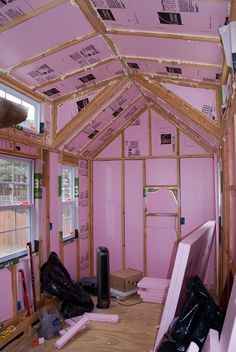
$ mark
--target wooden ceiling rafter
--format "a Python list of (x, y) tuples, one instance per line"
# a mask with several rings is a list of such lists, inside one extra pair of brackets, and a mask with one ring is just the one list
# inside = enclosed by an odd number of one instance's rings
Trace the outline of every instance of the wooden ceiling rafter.
[(126, 75), (129, 76), (130, 72), (130, 70), (128, 66), (124, 60), (122, 58), (118, 50), (118, 49), (111, 39), (109, 35), (109, 31), (108, 31), (106, 26), (101, 19), (98, 14), (96, 10), (91, 3), (90, 0), (73, 0), (79, 7), (83, 13), (86, 18), (94, 29), (97, 32), (102, 35), (103, 39), (104, 39), (108, 46), (112, 51), (117, 59), (119, 60), (123, 67)]
[(85, 123), (87, 119), (97, 113), (99, 108), (108, 102), (113, 98), (115, 94), (123, 88), (129, 83), (129, 79), (125, 78), (112, 85), (108, 86), (100, 93), (80, 112), (61, 129), (56, 135), (55, 142), (54, 140), (53, 146), (56, 147), (60, 146), (64, 140), (65, 144), (67, 139), (72, 134), (72, 140), (74, 131), (80, 127)]
[(0, 33), (1, 33), (12, 28), (37, 16), (66, 2), (66, 0), (53, 0), (46, 4), (42, 5), (39, 7), (21, 16), (16, 18), (14, 21), (10, 21), (8, 22), (4, 25), (0, 26)]
[(148, 31), (143, 31), (135, 29), (131, 30), (115, 29), (111, 28), (110, 30), (109, 28), (109, 34), (115, 35), (134, 36), (152, 37), (156, 38), (173, 39), (192, 41), (204, 42), (213, 43), (217, 43), (215, 44), (221, 43), (219, 36), (205, 36), (189, 34), (169, 33), (160, 32)]
[(122, 76), (113, 77), (107, 80), (102, 81), (92, 85), (88, 87), (82, 88), (76, 92), (72, 93), (69, 93), (58, 98), (53, 101), (56, 105), (58, 105), (70, 100), (80, 98), (81, 96), (85, 96), (95, 92), (106, 87), (107, 86), (111, 84), (115, 84), (121, 80), (125, 78), (125, 75), (120, 75)]
[(30, 58), (24, 60), (17, 64), (16, 64), (9, 69), (9, 72), (12, 72), (37, 61), (43, 58), (45, 58), (60, 51), (73, 46), (74, 45), (78, 44), (93, 38), (99, 34), (95, 32), (93, 32), (79, 38), (76, 38), (63, 43), (51, 49), (49, 49), (38, 54)]
[(96, 150), (90, 157), (91, 159), (96, 158), (97, 155), (103, 150), (114, 140), (118, 137), (120, 133), (127, 128), (136, 120), (146, 111), (148, 110), (148, 105), (145, 105), (145, 106), (137, 111), (131, 119), (122, 126), (110, 137), (103, 143), (101, 147)]
[(221, 137), (221, 132), (219, 126), (207, 119), (205, 115), (193, 107), (188, 103), (167, 89), (163, 86), (157, 83), (153, 83), (153, 82), (137, 73), (133, 73), (132, 76), (135, 81), (149, 91), (164, 101), (178, 111), (200, 126), (207, 132), (214, 136), (215, 138), (220, 139)]
[(155, 75), (147, 73), (144, 73), (143, 76), (152, 80), (158, 83), (174, 83), (172, 84), (183, 86), (195, 88), (199, 88), (212, 90), (216, 90), (219, 88), (219, 84), (211, 82), (189, 79), (188, 78), (163, 76), (157, 74)]
[[(141, 94), (137, 96), (129, 105), (125, 107), (123, 111), (114, 118), (105, 126), (96, 134), (95, 138), (97, 138), (106, 130), (117, 120), (129, 110), (130, 106), (134, 104), (141, 98), (142, 94)], [(83, 153), (83, 151), (95, 140), (93, 139), (92, 139), (88, 141), (88, 143), (83, 146), (79, 152), (79, 154)]]
[(63, 81), (65, 79), (73, 77), (84, 72), (86, 72), (89, 70), (93, 71), (92, 70), (98, 67), (109, 63), (116, 60), (113, 58), (109, 58), (98, 62), (89, 66), (84, 67), (77, 70), (56, 78), (43, 83), (34, 87), (32, 91), (36, 91), (43, 88), (55, 83)]
[(176, 116), (163, 108), (163, 107), (156, 103), (153, 99), (149, 98), (151, 104), (151, 108), (163, 118), (177, 128), (182, 132), (188, 137), (190, 138), (202, 148), (210, 154), (213, 154), (217, 151), (206, 141), (204, 141), (202, 137), (194, 130), (183, 122), (176, 118)]

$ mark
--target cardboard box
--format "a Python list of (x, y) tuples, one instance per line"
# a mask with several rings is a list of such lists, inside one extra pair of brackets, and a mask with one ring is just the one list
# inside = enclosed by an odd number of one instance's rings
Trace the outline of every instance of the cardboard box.
[(143, 272), (133, 269), (130, 268), (116, 272), (111, 273), (110, 278), (110, 286), (111, 288), (121, 292), (127, 292), (133, 290), (137, 288), (137, 283), (142, 279), (144, 275)]

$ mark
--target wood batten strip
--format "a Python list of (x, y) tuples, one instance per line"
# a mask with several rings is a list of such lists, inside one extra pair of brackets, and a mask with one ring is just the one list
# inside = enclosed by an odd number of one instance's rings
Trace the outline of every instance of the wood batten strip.
[(176, 119), (174, 115), (167, 111), (162, 107), (156, 103), (157, 102), (152, 101), (152, 109), (162, 117), (173, 125), (190, 138), (202, 148), (207, 152), (212, 155), (215, 151), (213, 147), (209, 144), (202, 140), (201, 135), (200, 137), (197, 133), (184, 123)]
[(221, 70), (221, 65), (214, 64), (208, 63), (197, 62), (191, 61), (181, 60), (166, 58), (151, 57), (135, 56), (124, 56), (123, 54), (122, 58), (125, 60), (137, 60), (151, 62), (155, 62), (160, 64), (177, 65), (187, 66), (201, 68), (214, 70), (217, 69)]
[(73, 77), (84, 72), (86, 72), (89, 70), (93, 71), (92, 70), (103, 65), (105, 65), (115, 60), (113, 59), (115, 58), (109, 58), (95, 64), (81, 68), (80, 69), (70, 73), (64, 75), (48, 81), (42, 84), (38, 85), (33, 88), (34, 91), (36, 91), (43, 88), (55, 83), (65, 80), (65, 79)]
[(92, 26), (96, 32), (100, 33), (103, 37), (108, 46), (112, 51), (116, 57), (119, 60), (123, 67), (126, 74), (129, 75), (130, 71), (130, 70), (124, 59), (122, 59), (119, 53), (117, 48), (109, 36), (107, 28), (103, 22), (98, 15), (96, 10), (88, 0), (74, 0), (74, 1), (80, 8), (86, 18)]
[(179, 77), (168, 77), (155, 74), (156, 75), (144, 73), (146, 74), (142, 74), (147, 78), (150, 77), (150, 79), (157, 82), (158, 83), (171, 83), (176, 85), (189, 87), (194, 88), (200, 88), (204, 89), (215, 90), (219, 88), (220, 83), (215, 82), (202, 81), (191, 79)]
[(163, 86), (159, 84), (155, 83), (155, 84), (146, 78), (143, 77), (138, 74), (134, 73), (133, 72), (132, 76), (134, 80), (149, 91), (157, 96), (177, 110), (199, 125), (203, 128), (209, 133), (218, 139), (222, 138), (221, 137), (221, 132), (218, 126), (213, 122), (207, 119), (205, 115), (193, 107), (175, 94), (170, 91)]
[(98, 35), (96, 32), (93, 32), (89, 34), (77, 39), (73, 39), (69, 41), (63, 43), (53, 48), (43, 52), (33, 57), (26, 59), (10, 68), (10, 72), (17, 70), (23, 67), (39, 60), (46, 57), (56, 53), (67, 48), (77, 44), (81, 43), (90, 39)]
[(123, 113), (118, 114), (116, 118), (113, 119), (96, 134), (95, 138), (92, 139), (87, 143), (83, 146), (79, 152), (81, 154), (82, 154), (84, 150), (88, 148), (90, 144), (92, 144), (96, 138), (97, 138), (107, 129), (118, 119), (128, 111), (131, 105), (135, 104), (140, 98), (140, 95), (139, 95), (127, 106), (125, 108), (122, 112)]
[(41, 6), (34, 10), (29, 12), (26, 14), (19, 17), (13, 21), (9, 22), (4, 25), (0, 27), (0, 33), (1, 33), (12, 28), (16, 26), (41, 14), (57, 6), (66, 2), (66, 0), (54, 0), (50, 2)]
[(93, 168), (93, 161), (89, 160), (88, 163), (88, 178), (89, 186), (88, 184), (89, 196), (89, 205), (88, 203), (89, 214), (88, 225), (89, 223), (88, 235), (88, 239), (89, 247), (88, 245), (89, 255), (89, 268), (90, 276), (94, 276), (94, 225), (93, 227), (94, 221), (94, 197), (93, 184), (94, 186), (93, 177), (94, 173)]
[(127, 83), (128, 79), (122, 79), (122, 80), (113, 85), (107, 87), (91, 101), (89, 105), (88, 105), (71, 120), (57, 133), (56, 138), (53, 145), (54, 147), (59, 146), (62, 142), (66, 140), (71, 133), (73, 133), (86, 122), (87, 119), (95, 114), (99, 108), (112, 98), (114, 94), (120, 90)]
[(121, 80), (126, 76), (123, 75), (115, 78), (113, 77), (110, 79), (100, 82), (89, 87), (80, 89), (78, 92), (70, 93), (56, 99), (54, 101), (55, 104), (58, 105), (72, 99), (77, 99), (84, 96), (88, 95), (106, 87), (112, 83), (114, 84)]
[(91, 158), (96, 158), (98, 154), (108, 146), (111, 142), (117, 138), (120, 133), (128, 127), (137, 119), (149, 108), (146, 106), (142, 108), (131, 118), (131, 119), (117, 130), (116, 133), (109, 138), (107, 140), (101, 147), (97, 149), (95, 153), (92, 154)]
[(171, 33), (158, 32), (134, 30), (113, 29), (109, 29), (109, 33), (113, 35), (133, 36), (152, 37), (156, 38), (173, 39), (183, 40), (192, 41), (204, 42), (213, 43), (217, 43), (215, 44), (221, 43), (220, 38), (219, 36), (205, 36), (185, 34)]

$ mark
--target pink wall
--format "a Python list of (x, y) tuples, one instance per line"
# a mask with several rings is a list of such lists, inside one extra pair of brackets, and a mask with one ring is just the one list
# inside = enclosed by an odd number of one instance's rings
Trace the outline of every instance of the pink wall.
[(124, 136), (125, 142), (125, 157), (140, 156), (148, 156), (149, 154), (149, 143), (148, 126), (149, 128), (148, 121), (148, 111), (145, 112), (145, 113), (127, 128), (126, 127)]
[(52, 229), (50, 232), (50, 251), (55, 251), (59, 256), (59, 232), (61, 229), (61, 212), (60, 199), (58, 196), (58, 175), (60, 175), (60, 173), (58, 169), (59, 168), (58, 159), (58, 154), (56, 153), (50, 153), (50, 221), (52, 224)]
[(182, 236), (184, 236), (208, 220), (215, 219), (214, 187), (213, 160), (212, 158), (187, 158), (185, 159), (181, 159), (181, 216), (185, 218), (185, 223), (182, 227)]
[(125, 263), (126, 267), (131, 268), (143, 271), (143, 262), (144, 254), (143, 247), (144, 243), (143, 236), (143, 219), (144, 221), (143, 212), (143, 199), (143, 161), (131, 161), (125, 161), (125, 257), (126, 259)]
[(121, 136), (118, 136), (114, 141), (109, 144), (106, 148), (101, 151), (101, 153), (99, 153), (97, 157), (99, 158), (99, 157), (103, 158), (110, 157), (121, 157), (122, 151)]
[(152, 128), (151, 132), (152, 134), (152, 155), (156, 156), (157, 155), (172, 155), (176, 154), (176, 128), (158, 115), (155, 111), (151, 111), (152, 117)]
[[(93, 187), (94, 191), (93, 195), (94, 209), (94, 255), (96, 259), (96, 247), (103, 246), (109, 248), (110, 258), (110, 267), (111, 271), (121, 270), (122, 265), (121, 256), (121, 177), (121, 161), (108, 161), (110, 162), (95, 161), (93, 165)], [(95, 261), (95, 267), (96, 265), (96, 260)]]
[(171, 264), (175, 253), (174, 251), (177, 240), (177, 226), (178, 220), (174, 217), (163, 216), (157, 217), (148, 216), (147, 219), (147, 259), (147, 276), (155, 277), (160, 278), (170, 278), (172, 270)]
[(190, 155), (197, 154), (206, 154), (206, 151), (202, 148), (196, 143), (184, 134), (180, 132), (180, 145), (179, 143), (180, 154)]
[(146, 184), (149, 185), (177, 185), (177, 160), (175, 159), (171, 159), (165, 158), (167, 159), (148, 159), (146, 162), (146, 173), (147, 175), (146, 180)]
[(13, 304), (15, 304), (15, 302), (13, 302), (12, 292), (11, 277), (11, 271), (8, 269), (2, 269), (0, 272), (1, 279), (2, 283), (0, 286), (0, 298), (1, 296), (0, 305), (0, 320), (1, 322), (10, 318), (13, 316)]

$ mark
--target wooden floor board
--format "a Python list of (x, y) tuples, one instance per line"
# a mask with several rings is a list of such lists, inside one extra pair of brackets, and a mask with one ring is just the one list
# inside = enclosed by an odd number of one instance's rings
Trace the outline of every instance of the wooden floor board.
[[(157, 304), (144, 302), (140, 304), (129, 306), (124, 306), (112, 301), (109, 309), (100, 310), (95, 308), (93, 312), (102, 313), (118, 314), (121, 320), (117, 323), (110, 323), (90, 322), (88, 328), (78, 334), (63, 347), (62, 351), (65, 352), (136, 352), (150, 352), (154, 345), (156, 334), (156, 329), (160, 322), (163, 306)], [(58, 337), (46, 341), (43, 345), (35, 347), (31, 347), (31, 341), (38, 335), (25, 336), (5, 348), (3, 352), (27, 352), (31, 351), (40, 352), (49, 352), (58, 350), (53, 346)], [(139, 297), (135, 296), (121, 303), (128, 305), (139, 301)]]

